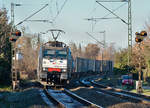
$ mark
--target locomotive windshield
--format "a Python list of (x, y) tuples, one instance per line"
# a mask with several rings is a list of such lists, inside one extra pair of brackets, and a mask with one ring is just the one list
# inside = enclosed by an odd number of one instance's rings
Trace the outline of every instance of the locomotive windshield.
[(67, 56), (67, 51), (65, 50), (45, 50), (44, 53), (44, 55), (42, 56), (47, 57), (60, 58), (66, 58)]

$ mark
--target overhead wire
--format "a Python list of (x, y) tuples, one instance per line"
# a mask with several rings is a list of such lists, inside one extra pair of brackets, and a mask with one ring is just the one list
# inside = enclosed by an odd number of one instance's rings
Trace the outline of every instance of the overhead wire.
[(56, 12), (58, 15), (59, 11), (58, 1), (56, 0), (56, 11), (58, 12)]
[[(51, 22), (54, 18), (54, 14), (52, 9), (53, 3), (54, 0), (49, 0), (49, 20), (51, 20)], [(51, 26), (54, 27), (54, 22), (53, 23), (52, 21)]]
[(98, 8), (98, 4), (97, 6), (95, 1), (94, 3), (94, 4), (93, 8), (94, 6), (93, 10), (88, 14), (93, 14), (96, 10)]
[[(112, 10), (112, 12), (114, 12), (121, 8), (122, 7), (128, 3), (124, 3), (118, 7), (117, 8)], [(112, 13), (109, 13), (104, 16), (101, 18), (105, 18), (111, 14)]]
[(25, 21), (26, 21), (30, 18), (35, 15), (49, 5), (47, 4), (45, 5), (37, 11), (32, 14), (20, 22), (15, 26), (17, 26), (21, 24)]
[[(94, 29), (96, 24), (101, 20), (104, 19), (112, 13), (109, 13), (100, 18), (95, 18), (97, 19), (93, 21), (95, 22), (93, 26), (92, 24), (93, 27), (91, 28)], [(112, 12), (114, 12), (118, 10), (122, 7), (128, 3), (126, 2), (122, 4), (118, 7), (112, 10)], [(93, 19), (94, 19), (94, 18), (93, 17)]]
[(37, 5), (35, 6), (40, 5), (46, 5), (44, 4), (38, 4), (40, 3), (31, 4), (25, 3), (21, 4), (23, 3), (19, 3), (17, 3), (22, 5), (20, 6), (30, 6)]
[(89, 33), (87, 32), (85, 33), (97, 42), (104, 47), (104, 43), (101, 42)]
[[(98, 4), (97, 6), (95, 0), (94, 3), (94, 9), (90, 12), (93, 13), (94, 13), (98, 7)], [(94, 25), (96, 25), (96, 22), (94, 20), (92, 23), (92, 33), (94, 29)], [(92, 17), (93, 19), (93, 14)]]
[(49, 5), (50, 16), (53, 18), (53, 13), (52, 8), (53, 0), (50, 0)]
[(53, 20), (53, 22), (54, 22), (63, 9), (68, 0), (65, 0), (59, 11), (57, 13)]

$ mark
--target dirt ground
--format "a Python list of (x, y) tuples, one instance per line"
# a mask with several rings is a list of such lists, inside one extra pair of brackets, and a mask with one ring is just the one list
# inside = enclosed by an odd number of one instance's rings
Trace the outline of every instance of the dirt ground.
[(39, 90), (37, 89), (30, 88), (23, 91), (19, 92), (0, 92), (0, 108), (48, 108), (48, 107), (43, 101), (39, 93)]

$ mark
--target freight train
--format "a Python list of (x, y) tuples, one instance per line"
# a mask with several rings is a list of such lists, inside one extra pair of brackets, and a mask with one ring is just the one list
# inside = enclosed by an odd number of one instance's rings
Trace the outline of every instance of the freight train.
[(57, 84), (64, 84), (69, 83), (70, 79), (75, 78), (77, 78), (74, 76), (78, 76), (79, 77), (85, 75), (94, 74), (98, 74), (103, 72), (108, 73), (112, 73), (113, 69), (113, 63), (112, 61), (100, 60), (94, 60), (82, 58), (75, 58), (75, 60), (73, 60), (70, 49), (67, 45), (62, 42), (56, 41), (51, 41), (42, 45), (40, 48), (38, 60), (38, 64), (37, 73), (38, 79), (41, 83), (42, 82)]

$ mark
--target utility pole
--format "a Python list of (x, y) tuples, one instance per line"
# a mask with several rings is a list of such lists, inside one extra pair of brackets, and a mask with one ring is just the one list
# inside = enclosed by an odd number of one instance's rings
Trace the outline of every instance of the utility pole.
[(106, 48), (106, 31), (105, 30), (98, 33), (103, 33), (103, 40), (104, 48)]
[[(128, 68), (130, 65), (132, 53), (132, 18), (131, 5), (131, 0), (128, 0)], [(129, 69), (128, 70), (129, 72)]]
[[(13, 26), (14, 24), (14, 3), (11, 3), (11, 22)], [(13, 30), (13, 27), (12, 28)]]
[(142, 60), (141, 46), (141, 42), (145, 39), (143, 38), (147, 37), (147, 32), (145, 31), (141, 31), (140, 33), (136, 32), (135, 35), (136, 35), (135, 40), (136, 43), (137, 41), (139, 51), (138, 49), (138, 52), (139, 56), (138, 54), (139, 58), (138, 57), (139, 61), (139, 77), (138, 84), (136, 84), (137, 93), (142, 93), (143, 92), (142, 85), (141, 77), (143, 76), (141, 76), (142, 70), (142, 65), (141, 58)]
[[(125, 24), (128, 26), (128, 63), (127, 63), (129, 67), (130, 65), (131, 58), (132, 52), (132, 16), (131, 3), (132, 5), (131, 0), (96, 0), (96, 4), (97, 3), (105, 9), (110, 12), (110, 13), (111, 14), (115, 16), (114, 18), (113, 17), (111, 18), (101, 17), (103, 18), (90, 18), (92, 19), (88, 18), (87, 20), (95, 21), (103, 19), (113, 19), (115, 18), (119, 19)], [(102, 2), (114, 3), (121, 2), (127, 2), (128, 4), (128, 22), (125, 21), (125, 20), (115, 13), (115, 12), (118, 8), (114, 10), (112, 10), (103, 5)], [(109, 14), (107, 15), (105, 16), (108, 16)], [(128, 70), (129, 72), (129, 69)]]
[[(128, 66), (130, 66), (130, 64), (132, 53), (132, 17), (131, 4), (131, 0), (97, 0), (96, 2), (99, 4), (111, 13), (119, 19), (124, 23), (128, 25)], [(116, 14), (111, 10), (107, 8), (99, 2), (128, 2), (128, 23)], [(129, 69), (128, 70), (129, 72)]]
[[(104, 53), (106, 45), (105, 46), (106, 41), (105, 43), (105, 38), (106, 34), (105, 36), (106, 31), (105, 30), (98, 33), (103, 33), (103, 43), (102, 56), (102, 60), (101, 71), (103, 72), (104, 59)], [(105, 72), (105, 74), (106, 74), (106, 73)]]
[[(15, 66), (16, 57), (15, 52), (15, 43), (11, 42), (11, 59), (12, 57), (11, 63), (11, 67), (12, 81), (12, 87), (14, 91), (16, 87), (17, 76)], [(11, 3), (11, 24), (12, 22), (11, 34), (14, 30), (14, 3)], [(14, 57), (15, 55), (15, 60), (13, 59)]]
[[(13, 90), (14, 90), (19, 87), (18, 73), (17, 69), (16, 56), (17, 49), (16, 46), (16, 42), (11, 42), (11, 56), (12, 58), (11, 63), (11, 67), (12, 81), (12, 86)], [(22, 5), (18, 4), (11, 3), (11, 24), (12, 22), (11, 34), (12, 36), (12, 34), (15, 30), (14, 21), (14, 6), (20, 6)], [(12, 38), (11, 38), (12, 40), (14, 39)]]
[(141, 43), (138, 43), (138, 47), (139, 51), (138, 50), (139, 54), (139, 75), (138, 86), (137, 91), (138, 93), (142, 93), (143, 92), (142, 85), (141, 76), (142, 70), (141, 65), (142, 67), (141, 62)]

